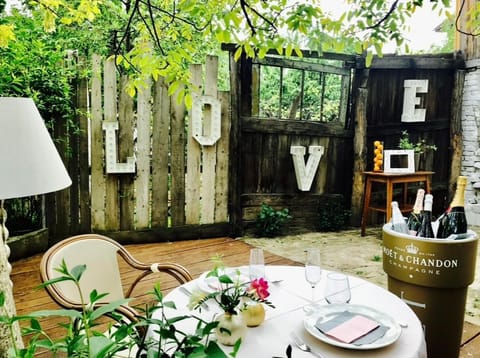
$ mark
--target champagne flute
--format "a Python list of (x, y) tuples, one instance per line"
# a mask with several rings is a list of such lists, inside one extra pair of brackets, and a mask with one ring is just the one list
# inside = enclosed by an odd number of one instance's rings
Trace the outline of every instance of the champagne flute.
[(334, 272), (330, 272), (327, 276), (325, 290), (325, 300), (330, 304), (345, 304), (350, 302), (351, 296), (350, 288), (349, 283), (348, 276), (341, 273)]
[(263, 249), (259, 248), (254, 248), (250, 250), (250, 259), (249, 274), (250, 280), (253, 280), (258, 278), (265, 277), (265, 267)]
[(316, 285), (320, 282), (321, 278), (320, 256), (320, 252), (318, 248), (311, 248), (307, 249), (307, 255), (305, 265), (305, 278), (307, 282), (311, 285), (312, 289), (312, 302), (316, 301), (315, 300), (315, 289)]

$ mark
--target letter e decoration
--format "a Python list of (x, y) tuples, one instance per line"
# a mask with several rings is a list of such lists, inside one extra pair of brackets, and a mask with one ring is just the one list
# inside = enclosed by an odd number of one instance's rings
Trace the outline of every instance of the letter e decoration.
[(402, 122), (425, 122), (426, 109), (422, 108), (415, 108), (415, 106), (420, 104), (420, 97), (415, 96), (418, 93), (428, 93), (428, 80), (404, 80), (404, 93), (403, 110), (401, 118)]
[(105, 132), (105, 145), (106, 167), (106, 173), (110, 174), (129, 173), (135, 173), (135, 165), (136, 161), (135, 157), (127, 157), (127, 163), (118, 163), (117, 152), (117, 147), (116, 132), (119, 127), (118, 121), (105, 121), (102, 123), (102, 127)]
[(298, 189), (302, 191), (309, 191), (318, 168), (320, 160), (324, 152), (324, 146), (309, 146), (309, 157), (305, 165), (304, 156), (307, 149), (303, 146), (290, 146), (290, 154), (292, 155)]
[[(220, 102), (216, 97), (204, 95), (205, 96), (193, 96), (192, 110), (191, 114), (192, 136), (200, 145), (207, 146), (211, 146), (215, 144), (221, 136), (221, 107)], [(206, 107), (210, 107), (210, 118), (205, 118), (204, 116)]]

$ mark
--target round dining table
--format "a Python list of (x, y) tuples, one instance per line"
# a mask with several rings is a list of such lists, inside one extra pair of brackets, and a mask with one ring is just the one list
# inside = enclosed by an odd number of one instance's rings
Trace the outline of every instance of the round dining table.
[[(365, 307), (384, 314), (395, 323), (400, 331), (393, 342), (370, 349), (360, 346), (331, 344), (328, 340), (321, 339), (308, 332), (304, 323), (313, 315), (328, 307), (324, 297), (326, 277), (329, 271), (322, 269), (322, 278), (314, 290), (312, 303), (312, 287), (305, 279), (303, 266), (274, 266), (266, 265), (265, 275), (269, 283), (269, 300), (276, 308), (266, 307), (266, 318), (260, 326), (248, 328), (237, 355), (238, 358), (260, 358), (287, 357), (286, 353), (288, 345), (292, 346), (291, 358), (314, 357), (313, 353), (302, 351), (293, 344), (292, 331), (301, 338), (316, 352), (325, 358), (375, 357), (390, 358), (427, 358), (425, 337), (421, 323), (410, 307), (397, 296), (381, 287), (355, 276), (349, 276), (351, 295), (350, 305)], [(164, 300), (175, 302), (177, 313), (188, 311), (189, 296), (186, 292), (178, 287), (165, 296)], [(207, 301), (208, 309), (194, 312), (207, 320), (212, 320), (221, 312), (214, 300)], [(206, 275), (200, 277), (183, 285), (188, 291), (205, 290), (205, 285), (202, 279)], [(222, 346), (226, 353), (231, 352), (232, 347)], [(248, 267), (238, 268), (248, 275)], [(192, 321), (192, 331), (195, 326)]]

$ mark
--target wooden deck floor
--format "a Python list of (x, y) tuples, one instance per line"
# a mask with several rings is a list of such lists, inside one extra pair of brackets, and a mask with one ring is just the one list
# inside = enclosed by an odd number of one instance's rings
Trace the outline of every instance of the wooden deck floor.
[[(145, 262), (176, 262), (185, 266), (191, 273), (195, 277), (212, 268), (211, 258), (217, 255), (222, 255), (226, 266), (238, 266), (247, 264), (250, 246), (241, 241), (228, 238), (217, 238), (209, 239), (182, 241), (171, 243), (164, 243), (133, 245), (126, 245), (127, 249), (138, 259)], [(14, 293), (17, 311), (19, 315), (38, 310), (58, 308), (45, 291), (34, 289), (40, 284), (39, 267), (41, 255), (36, 255), (29, 258), (20, 260), (12, 263), (13, 268), (11, 276), (14, 286)], [(460, 358), (480, 358), (480, 327), (466, 322), (464, 326), (463, 342), (460, 353)], [(266, 264), (287, 265), (302, 265), (300, 263), (266, 252), (265, 257)], [(42, 326), (54, 337), (59, 334), (58, 320), (50, 319), (42, 322)], [(161, 286), (165, 293), (169, 291), (173, 286)], [(152, 287), (151, 282), (147, 282), (145, 293)]]

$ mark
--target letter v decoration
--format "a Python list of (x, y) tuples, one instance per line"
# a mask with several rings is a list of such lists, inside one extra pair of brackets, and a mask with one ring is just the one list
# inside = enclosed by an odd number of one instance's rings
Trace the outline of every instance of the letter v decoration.
[[(220, 102), (216, 97), (205, 95), (201, 96), (193, 95), (191, 126), (192, 124), (192, 136), (200, 145), (207, 146), (211, 146), (215, 144), (221, 136), (221, 107)], [(204, 118), (204, 107), (209, 105), (211, 109), (210, 112), (211, 118)]]
[(304, 156), (307, 149), (303, 146), (290, 146), (290, 153), (292, 156), (294, 166), (298, 189), (302, 191), (309, 191), (318, 168), (320, 160), (324, 152), (324, 146), (309, 146), (309, 157), (305, 165)]
[(135, 165), (136, 161), (135, 157), (127, 157), (127, 163), (121, 163), (117, 162), (117, 147), (116, 132), (119, 127), (118, 121), (105, 121), (102, 123), (102, 127), (105, 132), (105, 146), (106, 168), (106, 172), (110, 174), (127, 173), (135, 173)]

